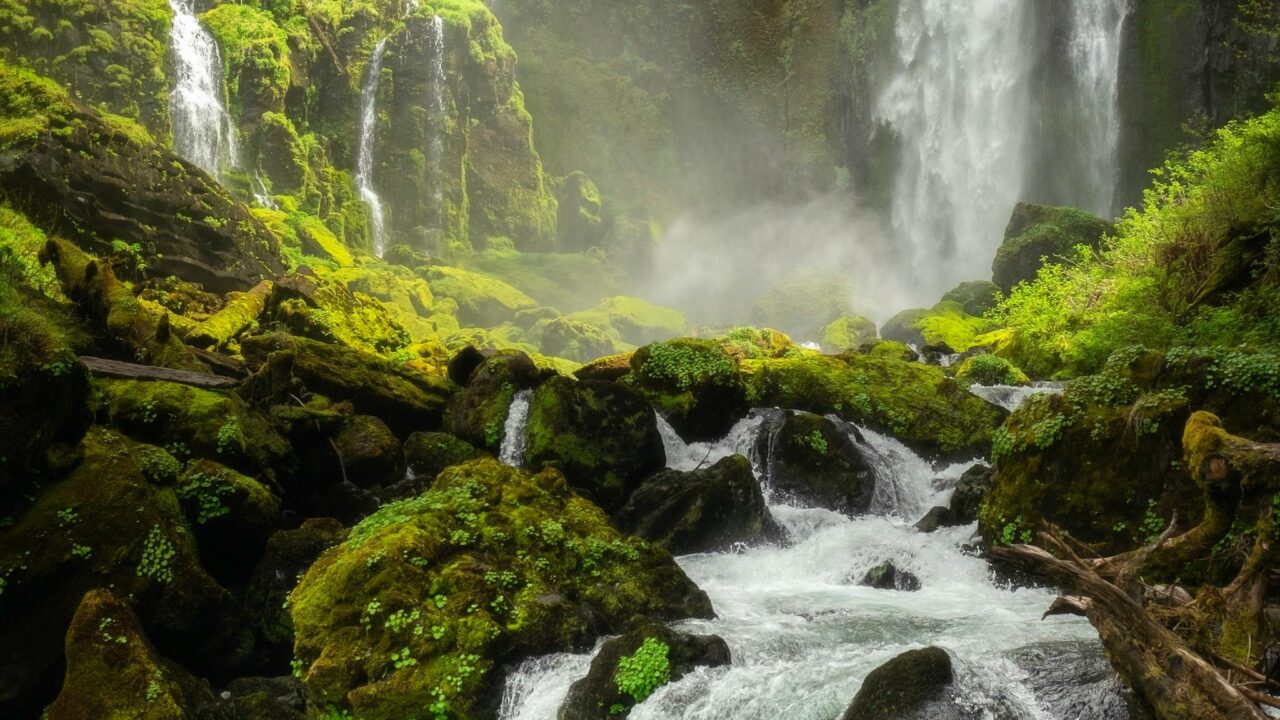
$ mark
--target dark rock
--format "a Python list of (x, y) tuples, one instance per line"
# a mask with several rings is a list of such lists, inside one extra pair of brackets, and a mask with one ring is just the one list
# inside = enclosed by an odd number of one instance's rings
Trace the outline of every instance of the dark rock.
[(914, 524), (914, 529), (922, 533), (931, 533), (936, 531), (942, 527), (946, 526), (950, 516), (949, 508), (942, 506), (935, 506), (928, 511), (921, 519)]
[(202, 563), (219, 582), (230, 587), (242, 587), (262, 555), (267, 539), (279, 525), (281, 513), (281, 500), (261, 483), (210, 460), (193, 460), (177, 480), (176, 493), (198, 546)]
[(455, 354), (449, 361), (447, 368), (449, 379), (460, 386), (466, 386), (470, 381), (472, 374), (486, 360), (486, 355), (473, 345), (467, 345)]
[(446, 433), (429, 433), (419, 432), (412, 435), (405, 441), (404, 448), (409, 472), (416, 477), (426, 478), (428, 484), (440, 472), (446, 468), (485, 456), (484, 452), (456, 436)]
[(623, 384), (573, 380), (566, 377), (556, 377), (540, 385), (531, 396), (528, 424), (526, 456), (529, 467), (553, 466), (560, 469), (573, 487), (585, 493), (607, 512), (617, 510), (645, 478), (665, 465), (665, 452), (652, 409), (637, 391)]
[(920, 590), (921, 585), (918, 577), (909, 572), (898, 569), (892, 561), (886, 561), (866, 572), (859, 584), (877, 589), (907, 591), (911, 592)]
[(293, 633), (287, 605), (287, 598), (299, 579), (322, 552), (344, 540), (349, 532), (342, 524), (332, 518), (316, 518), (305, 521), (298, 529), (277, 531), (268, 541), (261, 560), (257, 564), (245, 593), (245, 611), (258, 638), (258, 663), (264, 667), (278, 667), (286, 664), (292, 656)]
[(368, 488), (393, 484), (404, 478), (405, 462), (400, 442), (386, 425), (375, 416), (357, 415), (346, 419), (333, 441), (341, 459), (346, 479), (359, 487)]
[(1071, 257), (1076, 246), (1099, 247), (1102, 237), (1113, 229), (1113, 224), (1081, 210), (1021, 203), (1015, 209), (1006, 230), (1004, 240), (995, 257), (992, 267), (994, 284), (1007, 293), (1020, 282), (1033, 280), (1046, 261), (1055, 264)]
[(687, 472), (664, 470), (645, 481), (631, 496), (624, 507), (612, 516), (619, 529), (661, 545), (676, 555), (724, 550), (736, 543), (757, 543), (781, 538), (784, 532), (769, 512), (749, 461), (738, 454), (724, 459), (709, 468)]
[(935, 647), (904, 652), (872, 671), (867, 677), (844, 715), (842, 720), (924, 720), (928, 718), (947, 719), (965, 717), (956, 709), (936, 715), (930, 713), (945, 701), (954, 681), (950, 655), (945, 650)]
[(928, 310), (922, 309), (908, 309), (898, 313), (885, 322), (880, 329), (880, 334), (883, 339), (899, 342), (919, 348), (925, 344), (925, 337), (923, 331), (916, 327), (917, 323), (928, 314)]
[(870, 509), (876, 482), (873, 469), (858, 446), (862, 439), (855, 428), (809, 413), (783, 412), (767, 418), (756, 449), (760, 457), (768, 457), (768, 480), (772, 490), (807, 506), (825, 508), (851, 516), (865, 513)]
[(941, 300), (959, 303), (967, 314), (980, 317), (995, 307), (997, 295), (1001, 289), (993, 282), (985, 280), (974, 281), (964, 282), (945, 294)]
[(302, 685), (297, 679), (289, 676), (275, 678), (255, 677), (241, 678), (231, 681), (227, 687), (230, 703), (235, 709), (238, 717), (255, 720), (301, 720), (305, 717), (306, 701)]
[(635, 383), (684, 439), (688, 442), (717, 440), (725, 435), (750, 409), (745, 386), (737, 362), (720, 344), (710, 341), (684, 338), (645, 346), (631, 356), (632, 377)]
[(1092, 720), (1146, 720), (1150, 717), (1139, 705), (1140, 701), (1121, 682), (1097, 643), (1069, 641), (1039, 643), (1016, 650), (1012, 656), (1013, 661), (1027, 673), (1026, 683), (1042, 707), (1054, 717), (1073, 718), (1088, 718)]
[(506, 419), (512, 402), (517, 392), (532, 388), (541, 381), (541, 373), (528, 356), (520, 351), (501, 351), (484, 360), (471, 374), (468, 385), (449, 399), (443, 415), (442, 431), (452, 434), (473, 445), (496, 453), (503, 439)]
[(716, 636), (699, 636), (674, 631), (660, 625), (650, 625), (605, 642), (593, 660), (587, 676), (572, 685), (557, 715), (558, 720), (606, 720), (610, 718), (625, 717), (633, 706), (646, 698), (637, 698), (619, 689), (616, 679), (621, 661), (636, 654), (643, 646), (657, 656), (665, 656), (667, 665), (666, 679), (649, 690), (679, 679), (699, 666), (716, 667), (730, 664), (730, 651), (724, 640)]
[(617, 354), (596, 359), (579, 368), (574, 372), (574, 376), (581, 380), (617, 381), (631, 373), (630, 354)]
[(957, 483), (948, 506), (948, 516), (944, 525), (949, 526), (964, 525), (977, 520), (980, 507), (986, 495), (993, 486), (994, 470), (989, 466), (978, 464), (965, 471)]

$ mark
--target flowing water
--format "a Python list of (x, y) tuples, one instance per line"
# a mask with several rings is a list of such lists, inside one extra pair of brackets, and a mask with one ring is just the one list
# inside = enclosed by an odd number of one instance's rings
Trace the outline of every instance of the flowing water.
[(1018, 409), (1032, 396), (1043, 394), (1060, 394), (1066, 386), (1062, 383), (1048, 382), (1038, 382), (1028, 386), (996, 385), (973, 385), (968, 389), (971, 393), (989, 402), (1012, 412)]
[[(870, 671), (905, 650), (935, 644), (955, 655), (959, 706), (967, 717), (1000, 720), (1123, 720), (1128, 717), (1119, 685), (1102, 658), (1095, 631), (1081, 618), (1040, 618), (1055, 594), (1041, 589), (1008, 590), (993, 582), (985, 562), (962, 549), (973, 533), (972, 526), (919, 535), (910, 525), (927, 507), (943, 503), (963, 465), (937, 470), (894, 439), (861, 428), (862, 448), (878, 474), (876, 514), (853, 519), (832, 512), (784, 505), (768, 492), (769, 449), (757, 454), (759, 434), (771, 410), (753, 413), (719, 443), (687, 445), (663, 422), (659, 422), (671, 467), (690, 469), (735, 452), (751, 456), (774, 516), (789, 530), (790, 544), (679, 558), (682, 568), (712, 599), (718, 619), (678, 623), (680, 630), (720, 635), (730, 645), (732, 666), (698, 670), (662, 688), (629, 715), (636, 720), (830, 720), (841, 715)], [(509, 678), (500, 716), (506, 720), (552, 720), (570, 685), (587, 672), (593, 653), (552, 655), (527, 661)], [(919, 592), (879, 591), (856, 584), (864, 572), (886, 560), (918, 576), (923, 586)]]
[(1035, 112), (1072, 116), (1070, 153), (1081, 158), (1089, 170), (1072, 184), (1074, 196), (1061, 201), (1107, 215), (1113, 210), (1119, 128), (1116, 93), (1122, 28), (1129, 0), (1070, 0), (1067, 67), (1072, 75), (1046, 98), (1036, 98), (1032, 78), (1043, 48), (1035, 31), (1046, 22), (1046, 7), (1020, 0), (921, 0), (899, 4), (891, 69), (872, 111), (874, 119), (897, 139), (890, 218), (895, 233), (911, 249), (914, 281), (941, 290), (964, 280), (989, 276), (989, 264), (1014, 206), (1024, 197), (1030, 177), (1037, 172), (1035, 147), (1044, 142)]
[(442, 210), (443, 196), (443, 170), (445, 125), (448, 120), (444, 98), (444, 91), (447, 80), (444, 69), (445, 42), (444, 37), (444, 20), (437, 15), (431, 18), (429, 29), (431, 97), (428, 112), (430, 136), (427, 151), (427, 157), (430, 167), (433, 200), (438, 211)]
[(523, 464), (526, 444), (526, 429), (530, 403), (531, 391), (526, 389), (518, 392), (509, 407), (507, 417), (504, 424), (504, 433), (499, 454), (499, 460), (506, 465), (520, 468)]
[(374, 144), (377, 118), (376, 105), (383, 61), (388, 38), (384, 38), (377, 43), (368, 64), (361, 90), (361, 110), (357, 156), (356, 184), (362, 200), (368, 205), (370, 212), (370, 225), (377, 255), (381, 256), (385, 250), (387, 239), (384, 210), (381, 199), (374, 187), (373, 169)]
[(169, 0), (174, 14), (169, 37), (169, 46), (176, 76), (170, 96), (170, 109), (174, 147), (181, 156), (215, 176), (238, 163), (236, 132), (223, 100), (222, 66), (218, 46), (196, 17), (193, 0)]

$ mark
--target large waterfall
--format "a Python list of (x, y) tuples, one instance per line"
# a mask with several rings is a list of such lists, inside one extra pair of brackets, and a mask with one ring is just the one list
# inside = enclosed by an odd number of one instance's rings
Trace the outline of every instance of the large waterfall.
[(236, 132), (223, 100), (222, 68), (218, 47), (212, 36), (203, 28), (195, 14), (194, 0), (169, 0), (174, 14), (169, 41), (176, 77), (170, 97), (170, 107), (174, 147), (179, 154), (215, 176), (238, 163)]
[(1107, 215), (1112, 211), (1118, 127), (1116, 94), (1121, 30), (1128, 0), (1070, 0), (1068, 66), (1071, 77), (1047, 97), (1036, 97), (1031, 79), (1044, 48), (1036, 36), (1051, 8), (1022, 0), (916, 0), (901, 3), (896, 20), (894, 57), (888, 59), (892, 69), (874, 103), (874, 120), (895, 137), (898, 154), (891, 195), (890, 219), (895, 233), (912, 255), (913, 281), (941, 292), (961, 280), (987, 277), (991, 260), (1015, 203), (1025, 198), (1031, 174), (1046, 171), (1035, 167), (1037, 145), (1051, 140), (1038, 134), (1037, 113), (1073, 115), (1070, 136), (1079, 146), (1066, 149), (1091, 169), (1078, 185), (1077, 196), (1060, 200)]
[(385, 250), (387, 238), (385, 223), (385, 213), (381, 199), (373, 186), (373, 157), (377, 115), (376, 104), (383, 60), (388, 38), (384, 38), (377, 43), (368, 65), (361, 91), (361, 110), (357, 160), (356, 184), (362, 199), (369, 207), (371, 228), (377, 254), (381, 256)]

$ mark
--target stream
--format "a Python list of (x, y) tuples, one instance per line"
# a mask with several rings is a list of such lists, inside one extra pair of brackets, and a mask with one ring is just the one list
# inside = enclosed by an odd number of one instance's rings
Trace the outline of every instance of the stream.
[[(862, 428), (865, 454), (876, 467), (878, 483), (872, 514), (852, 519), (827, 510), (794, 507), (769, 494), (769, 458), (753, 454), (767, 411), (755, 411), (718, 443), (687, 445), (659, 418), (670, 467), (688, 470), (736, 452), (751, 458), (774, 517), (787, 528), (791, 541), (783, 546), (761, 546), (677, 558), (684, 571), (711, 597), (718, 619), (677, 623), (676, 629), (725, 638), (732, 652), (732, 666), (700, 669), (664, 687), (630, 712), (633, 720), (830, 720), (841, 716), (869, 672), (903, 651), (935, 644), (953, 653), (958, 691), (954, 717), (1000, 720), (1127, 720), (1129, 715), (1121, 686), (1104, 659), (1095, 631), (1083, 618), (1040, 618), (1056, 594), (1048, 589), (1009, 589), (993, 579), (986, 562), (965, 549), (975, 532), (973, 525), (920, 535), (911, 525), (931, 507), (946, 503), (955, 481), (972, 462), (936, 469), (896, 440)], [(593, 653), (551, 655), (525, 661), (508, 679), (500, 712), (503, 720), (553, 720), (570, 685), (587, 673)], [(864, 572), (886, 560), (918, 576), (923, 588), (916, 592), (885, 591), (857, 585)]]

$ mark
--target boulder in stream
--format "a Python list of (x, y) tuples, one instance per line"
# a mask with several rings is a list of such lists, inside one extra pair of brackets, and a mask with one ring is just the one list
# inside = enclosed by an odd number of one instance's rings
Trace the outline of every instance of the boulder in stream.
[(899, 569), (891, 560), (886, 560), (865, 573), (859, 584), (877, 589), (914, 592), (920, 590), (921, 584), (917, 576), (912, 573)]
[(935, 646), (905, 652), (870, 672), (841, 720), (961, 720), (970, 716), (950, 702), (954, 678), (951, 657), (947, 651)]
[(870, 510), (876, 482), (872, 467), (856, 445), (862, 440), (856, 429), (810, 413), (787, 412), (775, 415), (766, 420), (758, 441), (757, 450), (759, 456), (768, 458), (769, 480), (772, 490), (805, 506), (825, 508), (851, 516), (865, 513)]

